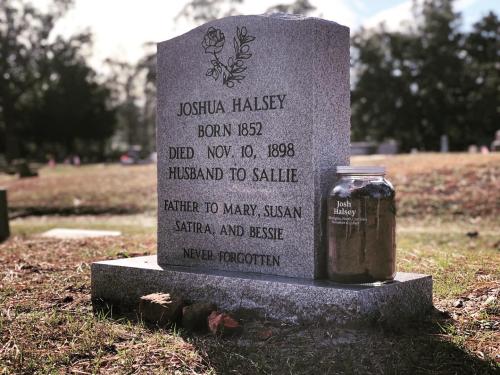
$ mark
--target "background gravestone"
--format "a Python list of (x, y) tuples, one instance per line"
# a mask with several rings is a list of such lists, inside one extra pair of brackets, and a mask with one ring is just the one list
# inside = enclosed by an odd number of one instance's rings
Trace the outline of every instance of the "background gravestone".
[(0, 242), (5, 241), (10, 235), (10, 230), (8, 212), (7, 190), (0, 187)]
[(324, 247), (325, 197), (332, 184), (334, 166), (349, 163), (350, 114), (349, 79), (349, 28), (320, 19), (285, 15), (232, 17), (210, 22), (183, 35), (158, 45), (158, 77), (157, 138), (158, 160), (158, 264), (163, 265), (183, 265), (197, 268), (252, 272), (313, 279), (322, 276)]

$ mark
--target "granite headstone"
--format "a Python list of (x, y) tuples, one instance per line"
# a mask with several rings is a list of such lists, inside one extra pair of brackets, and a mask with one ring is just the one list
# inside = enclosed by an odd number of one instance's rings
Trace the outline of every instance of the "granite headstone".
[(210, 22), (174, 39), (158, 44), (157, 67), (158, 104), (157, 111), (158, 186), (158, 264), (163, 265), (184, 265), (200, 270), (215, 269), (314, 279), (323, 276), (325, 197), (332, 182), (334, 166), (348, 164), (350, 143), (349, 28), (326, 20), (281, 14), (270, 16), (238, 16)]
[(269, 16), (238, 16), (210, 22), (174, 39), (159, 44), (157, 64), (158, 232), (158, 255), (97, 262), (92, 264), (92, 300), (95, 308), (136, 306), (141, 296), (153, 293), (171, 293), (191, 301), (216, 303), (219, 309), (231, 311), (246, 309), (283, 321), (328, 322), (343, 324), (404, 320), (423, 317), (432, 307), (432, 277), (424, 275), (398, 273), (394, 282), (377, 285), (339, 285), (327, 280), (315, 280), (323, 275), (326, 195), (332, 185), (334, 166), (349, 162), (349, 29), (335, 23), (318, 19), (284, 15)]

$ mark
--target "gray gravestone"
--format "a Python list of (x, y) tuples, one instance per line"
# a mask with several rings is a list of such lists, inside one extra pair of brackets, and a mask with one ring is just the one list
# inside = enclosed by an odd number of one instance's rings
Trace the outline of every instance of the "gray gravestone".
[(440, 151), (441, 153), (445, 153), (449, 152), (449, 142), (448, 135), (442, 135), (440, 138)]
[(10, 230), (8, 213), (8, 209), (7, 190), (0, 187), (0, 242), (5, 241), (10, 235)]
[(141, 296), (153, 293), (173, 293), (193, 301), (209, 301), (226, 310), (250, 309), (267, 317), (288, 321), (331, 322), (342, 324), (374, 322), (379, 320), (400, 322), (405, 319), (423, 317), (432, 308), (432, 278), (424, 275), (398, 273), (394, 282), (368, 285), (341, 285), (325, 280), (313, 280), (322, 276), (323, 255), (325, 251), (325, 197), (333, 182), (332, 172), (336, 165), (349, 163), (349, 32), (347, 28), (326, 20), (281, 15), (231, 17), (211, 22), (158, 46), (158, 97), (157, 120), (158, 176), (158, 255), (92, 263), (92, 302), (97, 309), (111, 305), (136, 306)]
[(285, 15), (232, 17), (211, 22), (178, 37), (158, 45), (158, 77), (157, 138), (158, 160), (158, 263), (164, 265), (182, 265), (199, 268), (261, 273), (313, 279), (321, 276), (324, 250), (324, 217), (325, 197), (332, 184), (334, 166), (348, 164), (350, 128), (349, 45), (349, 28), (320, 19)]

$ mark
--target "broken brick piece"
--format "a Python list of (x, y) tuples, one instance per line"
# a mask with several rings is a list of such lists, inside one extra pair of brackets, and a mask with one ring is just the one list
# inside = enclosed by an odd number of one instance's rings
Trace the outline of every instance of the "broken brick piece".
[(216, 311), (213, 311), (208, 318), (208, 326), (210, 330), (213, 334), (218, 335), (228, 336), (240, 332), (241, 328), (240, 324), (232, 317), (229, 314)]

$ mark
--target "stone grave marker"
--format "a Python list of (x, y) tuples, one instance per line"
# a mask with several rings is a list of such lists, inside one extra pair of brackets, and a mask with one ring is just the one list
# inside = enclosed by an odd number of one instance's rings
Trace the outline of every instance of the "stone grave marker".
[(378, 287), (374, 285), (341, 285), (323, 280), (326, 249), (325, 230), (326, 196), (333, 183), (335, 166), (348, 164), (350, 148), (349, 47), (349, 28), (321, 19), (280, 14), (269, 16), (236, 16), (210, 22), (178, 37), (158, 44), (157, 68), (158, 232), (158, 255), (100, 262), (92, 264), (92, 298), (94, 303), (137, 304), (142, 295), (159, 292), (176, 294), (190, 300), (212, 302), (227, 310), (246, 308), (262, 311), (268, 316), (284, 320), (323, 320), (341, 323), (371, 321), (382, 314), (386, 320), (420, 316), (432, 306), (432, 280), (429, 276), (399, 273), (395, 282)]
[(8, 208), (7, 189), (3, 188), (0, 188), (0, 242), (6, 241), (10, 235), (10, 228), (9, 221)]
[(250, 16), (229, 18), (194, 30), (186, 34), (158, 45), (158, 98), (157, 121), (158, 167), (158, 262), (162, 265), (182, 265), (199, 268), (261, 273), (313, 279), (321, 275), (323, 248), (325, 195), (332, 184), (334, 166), (348, 164), (350, 128), (349, 45), (349, 29), (336, 23), (315, 19), (303, 19), (295, 16), (275, 17)]

